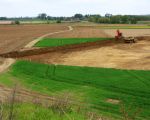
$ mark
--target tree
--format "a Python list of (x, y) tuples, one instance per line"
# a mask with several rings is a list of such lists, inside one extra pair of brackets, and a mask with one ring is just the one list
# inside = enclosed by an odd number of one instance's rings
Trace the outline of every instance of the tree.
[(137, 22), (136, 18), (131, 18), (131, 24), (137, 24)]
[(105, 17), (101, 18), (100, 18), (98, 22), (101, 23), (110, 23), (110, 19)]
[(56, 23), (61, 23), (61, 20), (57, 20)]
[(0, 17), (0, 20), (7, 20), (7, 17)]
[(53, 17), (49, 16), (47, 16), (47, 20), (53, 20)]
[(93, 22), (99, 23), (99, 19), (102, 17), (99, 15), (89, 15), (88, 18), (89, 16), (88, 21)]
[(121, 16), (121, 22), (124, 24), (129, 23), (129, 16), (125, 15), (126, 16)]
[(83, 15), (81, 14), (76, 14), (75, 13), (74, 18), (79, 19), (81, 20), (83, 17)]
[(46, 13), (42, 13), (38, 15), (38, 18), (43, 20), (47, 19), (47, 14)]
[(105, 17), (109, 18), (112, 17), (112, 14), (107, 13), (106, 12)]
[(118, 16), (112, 16), (110, 19), (110, 23), (115, 24), (119, 23), (118, 24), (121, 22), (121, 16), (117, 15)]
[(17, 25), (20, 25), (20, 21), (16, 20), (14, 23)]

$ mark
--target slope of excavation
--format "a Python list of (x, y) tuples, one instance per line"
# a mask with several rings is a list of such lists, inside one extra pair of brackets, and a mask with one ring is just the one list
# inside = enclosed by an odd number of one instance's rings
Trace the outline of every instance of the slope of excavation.
[(43, 54), (39, 55), (35, 55), (22, 58), (23, 59), (27, 59), (40, 62), (52, 64), (61, 64), (65, 65), (82, 66), (100, 67), (111, 68), (131, 69), (142, 69), (140, 70), (150, 69), (150, 59), (148, 59), (150, 56), (150, 41), (149, 39), (147, 40), (141, 40), (134, 44), (123, 44), (125, 43), (116, 44), (116, 43), (108, 45), (103, 47), (99, 47), (97, 46), (96, 48), (92, 47), (89, 47), (76, 50), (75, 51), (69, 50), (68, 51), (64, 50), (57, 52)]

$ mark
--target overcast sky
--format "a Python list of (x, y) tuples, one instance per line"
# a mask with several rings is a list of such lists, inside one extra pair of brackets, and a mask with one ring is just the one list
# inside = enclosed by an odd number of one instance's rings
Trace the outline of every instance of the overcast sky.
[(99, 14), (104, 15), (105, 13), (120, 14), (150, 14), (150, 0), (0, 0), (0, 16), (14, 17), (25, 16), (37, 16), (37, 14), (42, 13), (47, 13), (48, 15), (55, 16), (72, 16), (76, 13), (89, 14)]

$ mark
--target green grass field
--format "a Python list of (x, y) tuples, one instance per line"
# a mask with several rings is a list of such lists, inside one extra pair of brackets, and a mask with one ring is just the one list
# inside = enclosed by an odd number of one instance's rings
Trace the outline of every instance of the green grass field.
[(89, 42), (92, 42), (106, 40), (110, 40), (113, 38), (44, 38), (44, 39), (40, 41), (36, 44), (35, 43), (35, 47), (51, 47), (62, 46), (66, 45), (77, 44)]
[[(24, 61), (19, 61), (13, 65), (10, 71), (4, 74), (0, 75), (0, 83), (11, 87), (14, 82), (15, 81), (27, 88), (36, 91), (40, 92), (44, 94), (52, 95), (56, 95), (62, 93), (70, 93), (74, 95), (76, 101), (79, 101), (85, 103), (88, 109), (102, 115), (112, 118), (116, 118), (120, 119), (122, 115), (121, 114), (121, 109), (124, 104), (124, 110), (127, 110), (131, 115), (134, 111), (138, 110), (142, 111), (138, 115), (138, 120), (149, 120), (150, 118), (150, 71), (134, 70), (125, 70), (111, 69), (103, 68), (81, 67), (70, 66), (56, 65), (50, 65), (35, 63)], [(120, 101), (120, 104), (114, 104), (106, 102), (109, 99), (116, 99)]]

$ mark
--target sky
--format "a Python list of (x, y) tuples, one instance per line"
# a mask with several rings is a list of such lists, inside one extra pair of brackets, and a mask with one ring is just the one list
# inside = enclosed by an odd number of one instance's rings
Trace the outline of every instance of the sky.
[(106, 13), (110, 13), (114, 15), (120, 14), (127, 15), (135, 15), (150, 14), (150, 0), (0, 0), (0, 16), (12, 17), (29, 16), (36, 16), (40, 13), (46, 13), (51, 16), (72, 16), (77, 13), (88, 14), (99, 14), (103, 15)]

